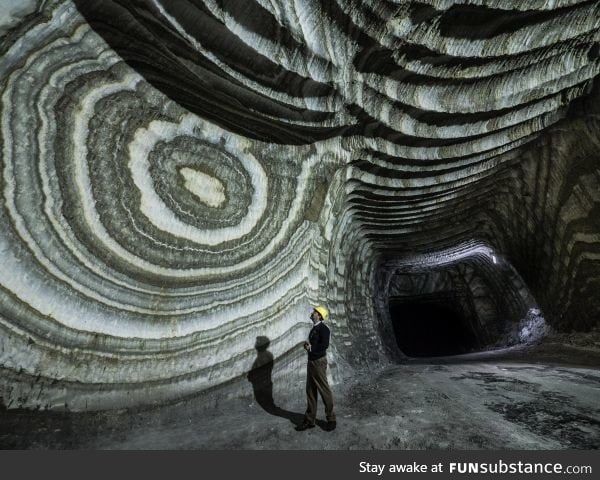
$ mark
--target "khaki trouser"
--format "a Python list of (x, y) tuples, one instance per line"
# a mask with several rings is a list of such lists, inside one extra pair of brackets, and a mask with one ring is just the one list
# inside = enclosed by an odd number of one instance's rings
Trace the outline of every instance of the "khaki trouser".
[(324, 403), (326, 416), (327, 421), (335, 421), (336, 419), (333, 409), (333, 396), (327, 380), (327, 360), (325, 356), (315, 360), (308, 360), (307, 369), (306, 391), (307, 395), (307, 408), (305, 416), (305, 421), (310, 424), (314, 424), (316, 419), (317, 409), (317, 392), (320, 393)]

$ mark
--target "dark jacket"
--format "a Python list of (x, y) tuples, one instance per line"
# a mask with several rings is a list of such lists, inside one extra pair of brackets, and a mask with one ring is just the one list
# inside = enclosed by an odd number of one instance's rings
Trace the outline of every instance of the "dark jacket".
[(309, 334), (309, 341), (311, 349), (308, 353), (308, 360), (314, 360), (326, 356), (326, 349), (328, 348), (330, 339), (330, 330), (322, 321), (313, 326)]

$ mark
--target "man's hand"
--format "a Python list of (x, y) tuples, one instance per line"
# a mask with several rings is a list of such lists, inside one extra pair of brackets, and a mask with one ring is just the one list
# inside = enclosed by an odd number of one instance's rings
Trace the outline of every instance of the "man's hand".
[(309, 342), (307, 341), (305, 341), (303, 345), (303, 347), (308, 353), (311, 349), (311, 347)]

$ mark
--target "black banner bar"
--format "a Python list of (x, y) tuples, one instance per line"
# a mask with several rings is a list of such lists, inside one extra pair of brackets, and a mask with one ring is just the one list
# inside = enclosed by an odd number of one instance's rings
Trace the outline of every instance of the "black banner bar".
[(401, 478), (419, 479), (498, 478), (597, 478), (600, 473), (600, 455), (598, 451), (187, 451), (183, 452), (139, 451), (132, 452), (120, 451), (0, 451), (2, 478), (18, 479), (29, 478), (91, 479), (98, 478), (113, 480), (121, 478), (150, 480), (155, 479), (187, 478), (200, 479), (231, 479), (289, 480), (350, 479), (371, 480)]

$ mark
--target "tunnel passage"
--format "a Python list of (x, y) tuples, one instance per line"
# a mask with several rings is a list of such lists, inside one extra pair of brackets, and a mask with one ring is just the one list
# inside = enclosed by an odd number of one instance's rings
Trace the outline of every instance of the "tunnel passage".
[(452, 292), (438, 295), (426, 295), (411, 297), (398, 297), (390, 299), (390, 315), (397, 345), (403, 353), (411, 357), (436, 356), (461, 354), (480, 349), (482, 345), (479, 325), (473, 312), (463, 306), (465, 302), (460, 300)]
[(536, 342), (543, 336), (546, 328), (544, 318), (528, 288), (512, 265), (488, 247), (477, 244), (436, 253), (437, 263), (424, 264), (418, 259), (411, 265), (403, 264), (398, 260), (390, 260), (383, 264), (378, 272), (380, 279), (375, 302), (378, 306), (381, 324), (380, 335), (382, 342), (390, 350), (409, 357), (423, 357), (456, 355), (527, 343)]

